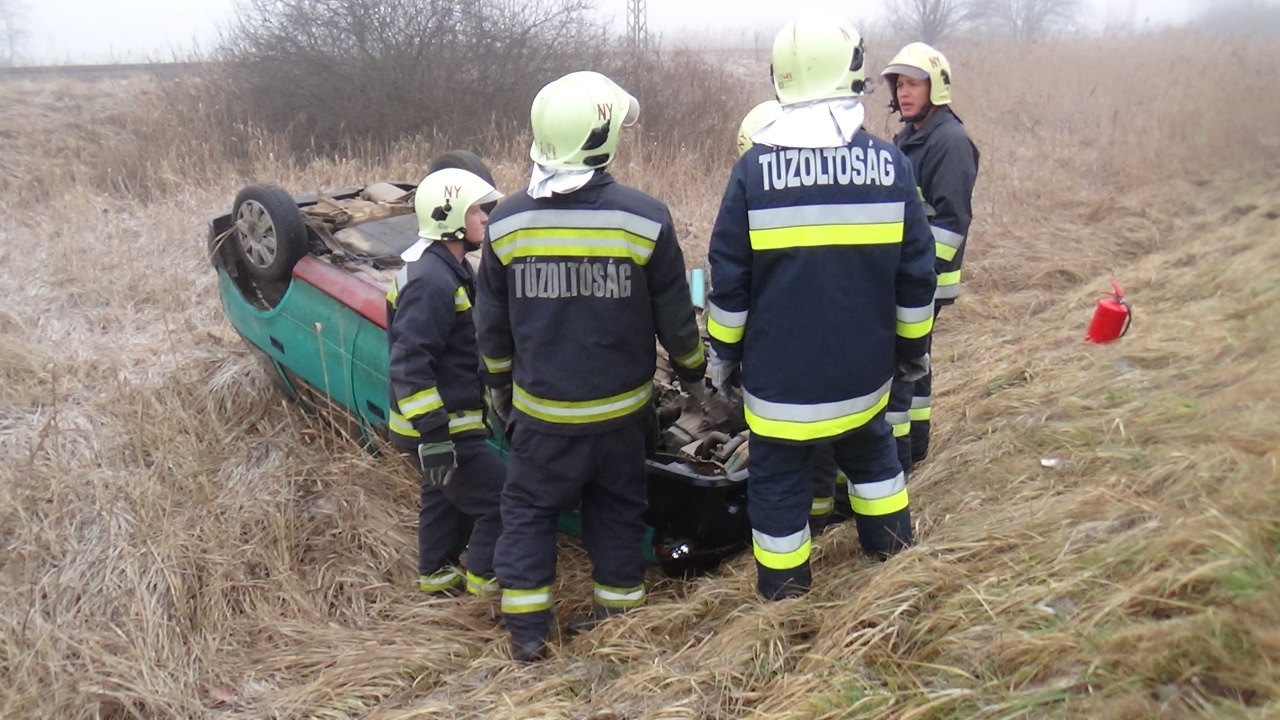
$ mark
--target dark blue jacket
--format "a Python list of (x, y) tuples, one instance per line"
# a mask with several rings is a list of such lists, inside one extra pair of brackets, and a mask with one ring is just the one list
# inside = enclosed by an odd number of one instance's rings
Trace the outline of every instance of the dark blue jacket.
[(932, 328), (935, 283), (933, 241), (909, 162), (895, 146), (861, 129), (846, 147), (813, 150), (755, 146), (739, 159), (731, 175), (711, 237), (709, 256), (712, 279), (708, 327), (715, 351), (727, 359), (741, 359), (747, 419), (753, 434), (784, 441), (813, 442), (835, 437), (862, 426), (886, 405), (896, 360), (915, 360), (927, 352), (927, 337)]
[(706, 357), (694, 318), (683, 258), (668, 209), (659, 200), (615, 182), (607, 172), (600, 171), (581, 190), (537, 200), (522, 192), (502, 200), (490, 216), (478, 283), (477, 325), (480, 348), (493, 387), (512, 385), (514, 413), (519, 422), (554, 434), (599, 433), (632, 421), (650, 407), (656, 362), (655, 336), (669, 352), (677, 374), (689, 380), (703, 377)]

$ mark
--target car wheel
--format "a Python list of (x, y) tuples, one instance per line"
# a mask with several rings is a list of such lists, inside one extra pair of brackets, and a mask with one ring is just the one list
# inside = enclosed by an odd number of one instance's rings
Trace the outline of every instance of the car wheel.
[(235, 225), (234, 237), (236, 249), (248, 272), (257, 280), (268, 282), (279, 282), (290, 277), (293, 267), (307, 253), (307, 236), (306, 229), (296, 203), (284, 189), (275, 185), (251, 185), (243, 188), (237, 196), (233, 205), (232, 218)]

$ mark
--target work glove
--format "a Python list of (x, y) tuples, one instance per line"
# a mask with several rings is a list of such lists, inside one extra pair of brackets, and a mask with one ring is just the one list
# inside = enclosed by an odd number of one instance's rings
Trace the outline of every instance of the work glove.
[(513, 385), (508, 385), (503, 387), (494, 387), (490, 388), (490, 396), (492, 409), (504, 426), (508, 424), (513, 405), (512, 400)]
[(911, 360), (901, 360), (897, 361), (896, 374), (897, 379), (906, 383), (913, 383), (925, 377), (930, 372), (930, 357), (928, 353), (918, 358)]
[(712, 386), (720, 392), (726, 394), (732, 387), (740, 384), (740, 361), (723, 359), (712, 350), (710, 354), (709, 363), (711, 375)]
[(707, 399), (707, 388), (703, 379), (699, 379), (695, 381), (681, 383), (684, 390), (689, 396), (689, 402), (687, 407), (691, 410), (700, 410), (704, 406)]
[(422, 443), (418, 445), (418, 456), (424, 484), (442, 487), (450, 480), (456, 468), (456, 453), (452, 440), (442, 442)]

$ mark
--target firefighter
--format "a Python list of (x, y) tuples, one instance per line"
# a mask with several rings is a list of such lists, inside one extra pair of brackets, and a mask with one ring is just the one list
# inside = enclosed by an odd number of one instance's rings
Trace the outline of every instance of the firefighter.
[(857, 31), (841, 17), (817, 10), (804, 13), (781, 29), (773, 45), (772, 77), (782, 114), (752, 137), (755, 144), (735, 164), (711, 235), (709, 258), (714, 287), (708, 301), (712, 383), (722, 393), (740, 380), (751, 438), (748, 497), (759, 593), (772, 600), (806, 593), (811, 585), (809, 516), (813, 490), (810, 467), (815, 444), (832, 443), (837, 464), (848, 478), (850, 502), (864, 550), (883, 558), (913, 542), (905, 481), (884, 413), (894, 375), (920, 376), (928, 362), (926, 351), (935, 285), (931, 236), (909, 163), (897, 148), (862, 129), (865, 109), (857, 98), (865, 89), (865, 48)]
[[(893, 140), (912, 164), (926, 208), (936, 248), (937, 291), (935, 297), (935, 318), (941, 307), (954, 303), (958, 295), (965, 245), (972, 218), (972, 196), (979, 166), (979, 152), (951, 107), (952, 68), (945, 57), (931, 46), (917, 42), (903, 47), (881, 74), (890, 89), (890, 110), (900, 113), (904, 128)], [(900, 460), (908, 472), (928, 455), (931, 420), (932, 372), (913, 383), (895, 383), (888, 415), (897, 441)]]
[[(499, 500), (506, 469), (488, 441), (491, 433), (485, 422), (485, 400), (472, 311), (476, 282), (464, 254), (479, 247), (487, 220), (484, 207), (502, 197), (489, 182), (470, 171), (451, 167), (429, 174), (416, 189), (415, 205), (420, 239), (402, 255), (406, 263), (393, 280), (387, 299), (391, 415), (389, 425), (392, 444), (403, 452), (420, 475), (421, 500), (418, 524), (420, 590), (430, 593), (453, 594), (464, 584), (467, 591), (477, 595), (496, 594), (498, 588), (493, 566), (494, 546), (501, 531)], [(468, 548), (465, 574), (458, 566), (463, 547)]]
[(511, 635), (513, 657), (524, 661), (543, 658), (551, 629), (556, 557), (555, 521), (560, 513), (580, 508), (583, 541), (591, 561), (594, 590), (590, 623), (641, 605), (645, 598), (642, 516), (647, 506), (645, 466), (646, 442), (656, 423), (651, 387), (656, 365), (655, 335), (672, 357), (675, 371), (696, 401), (705, 397), (705, 353), (695, 321), (682, 253), (668, 209), (656, 199), (616, 182), (607, 169), (615, 156), (621, 130), (637, 118), (638, 102), (603, 74), (578, 71), (547, 84), (535, 97), (531, 110), (533, 168), (527, 192), (505, 199), (493, 212), (483, 253), (479, 281), (478, 338), (496, 408), (509, 413), (510, 466), (502, 500), (503, 530), (496, 557), (504, 621)]
[[(828, 525), (849, 518), (850, 514), (847, 504), (847, 479), (837, 468), (832, 447), (828, 444), (821, 444), (815, 448), (813, 458), (813, 471), (814, 489), (809, 518), (809, 526), (812, 535), (820, 534)], [(753, 135), (774, 121), (782, 112), (782, 105), (774, 99), (757, 104), (741, 121), (737, 138), (737, 146), (739, 157), (754, 146)]]

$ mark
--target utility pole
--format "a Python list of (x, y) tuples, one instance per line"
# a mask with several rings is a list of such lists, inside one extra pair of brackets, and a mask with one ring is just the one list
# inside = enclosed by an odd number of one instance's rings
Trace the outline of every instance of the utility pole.
[(648, 45), (647, 14), (647, 0), (627, 0), (628, 11), (627, 20), (627, 35), (630, 42), (636, 49), (646, 49)]

